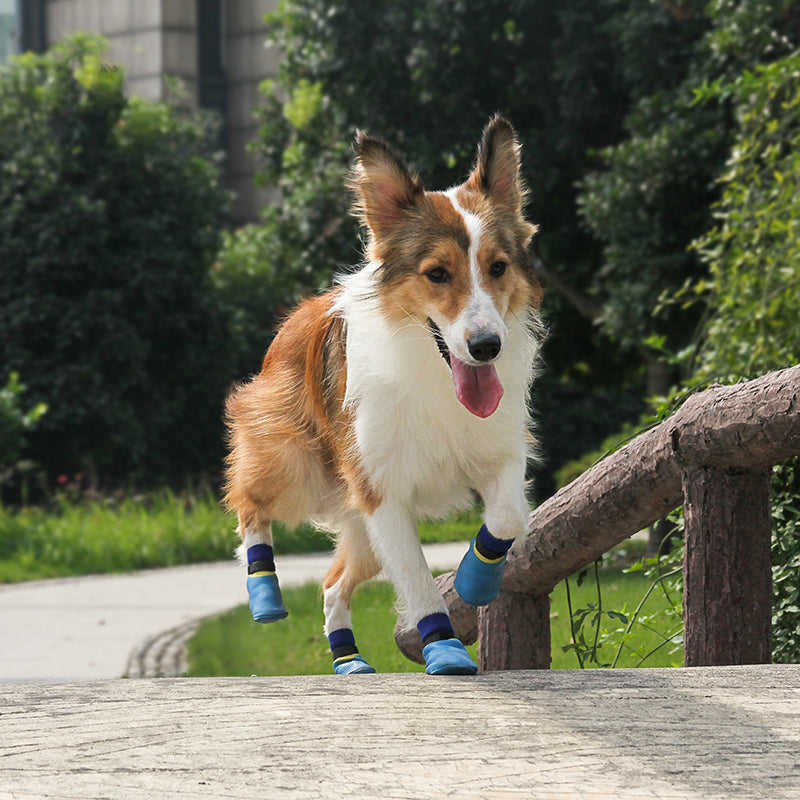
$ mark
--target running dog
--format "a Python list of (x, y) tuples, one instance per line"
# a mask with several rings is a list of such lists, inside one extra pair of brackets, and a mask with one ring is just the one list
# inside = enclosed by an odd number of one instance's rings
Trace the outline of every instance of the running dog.
[(483, 524), (458, 569), (455, 587), (465, 602), (484, 606), (498, 594), (508, 550), (527, 525), (525, 474), (530, 447), (528, 397), (542, 331), (538, 310), (542, 295), (531, 266), (529, 246), (537, 228), (522, 215), (526, 192), (520, 174), (519, 146), (513, 126), (498, 115), (484, 128), (473, 170), (464, 183), (445, 191), (427, 191), (394, 149), (382, 141), (359, 132), (351, 184), (357, 214), (366, 230), (365, 262), (325, 294), (305, 301), (283, 322), (264, 359), (261, 373), (232, 391), (226, 409), (229, 430), (226, 505), (238, 514), (252, 615), (259, 622), (273, 622), (287, 616), (275, 571), (271, 523), (277, 519), (291, 527), (308, 520), (336, 535), (335, 560), (323, 583), (325, 625), (336, 674), (375, 672), (356, 647), (349, 602), (356, 587), (383, 570), (395, 587), (402, 620), (419, 631), (428, 674), (475, 674), (477, 667), (453, 631), (446, 607), (422, 553), (416, 529), (418, 518), (436, 518), (472, 504), (476, 491), (484, 503)]

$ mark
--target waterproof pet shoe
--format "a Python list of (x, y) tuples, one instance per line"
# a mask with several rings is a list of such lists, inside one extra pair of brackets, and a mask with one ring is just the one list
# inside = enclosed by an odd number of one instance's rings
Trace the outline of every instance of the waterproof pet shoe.
[(356, 655), (351, 658), (342, 659), (333, 664), (334, 673), (338, 675), (353, 674), (373, 674), (377, 671), (370, 665), (360, 655)]
[(425, 672), (430, 675), (473, 675), (479, 670), (461, 641), (457, 639), (446, 639), (432, 642), (425, 646), (422, 652), (426, 662)]
[(284, 605), (276, 573), (253, 575), (247, 577), (247, 585), (250, 609), (254, 620), (261, 623), (269, 623), (281, 620), (288, 616), (288, 612)]
[(496, 598), (501, 587), (507, 554), (503, 554), (496, 559), (488, 559), (479, 553), (476, 547), (476, 539), (472, 539), (469, 549), (459, 565), (454, 582), (455, 589), (459, 595), (466, 603), (476, 606), (486, 605)]

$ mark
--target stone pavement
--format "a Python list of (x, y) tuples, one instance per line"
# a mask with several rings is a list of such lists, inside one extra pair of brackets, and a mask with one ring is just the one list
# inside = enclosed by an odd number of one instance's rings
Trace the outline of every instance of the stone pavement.
[[(77, 680), (181, 674), (183, 646), (199, 619), (247, 602), (244, 570), (232, 560), (228, 562), (144, 571), (120, 575), (103, 575), (0, 585), (0, 681), (35, 680)], [(286, 587), (321, 580), (331, 563), (330, 553), (304, 556), (278, 556), (276, 563), (282, 586)], [(454, 569), (467, 548), (467, 543), (429, 545), (424, 548), (432, 570)]]
[(21, 682), (0, 685), (0, 800), (151, 800), (155, 798), (315, 800), (442, 800), (771, 800), (800, 799), (800, 665), (763, 665), (722, 668), (500, 672), (467, 677), (430, 677), (420, 673), (280, 678), (122, 680), (57, 684)]

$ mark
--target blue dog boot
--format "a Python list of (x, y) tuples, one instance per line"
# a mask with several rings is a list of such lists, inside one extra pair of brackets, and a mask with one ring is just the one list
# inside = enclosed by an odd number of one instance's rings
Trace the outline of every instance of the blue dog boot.
[(458, 567), (454, 583), (457, 592), (464, 601), (475, 606), (486, 605), (496, 598), (500, 590), (508, 551), (514, 540), (502, 540), (492, 537), (484, 525), (476, 538), (471, 541), (469, 549)]
[(354, 674), (371, 674), (377, 672), (359, 653), (352, 629), (348, 628), (339, 628), (328, 634), (333, 660), (333, 667), (334, 673), (339, 675)]
[(334, 673), (338, 675), (353, 674), (373, 674), (377, 672), (372, 666), (368, 664), (364, 658), (359, 655), (342, 657), (334, 661), (333, 666)]
[(272, 546), (264, 543), (260, 543), (251, 546), (247, 550), (248, 571), (247, 586), (250, 602), (250, 609), (254, 620), (261, 623), (269, 623), (281, 620), (289, 615), (284, 605), (275, 569), (274, 558)]
[(433, 675), (471, 675), (477, 673), (477, 667), (460, 640), (456, 638), (448, 613), (438, 612), (426, 616), (419, 620), (417, 626), (423, 645), (422, 653), (426, 663), (426, 673)]
[(425, 672), (430, 675), (474, 675), (479, 670), (460, 640), (454, 638), (452, 639), (436, 640), (424, 646), (422, 651), (426, 664)]
[(247, 585), (250, 609), (254, 620), (261, 623), (269, 623), (281, 620), (288, 616), (288, 612), (284, 605), (278, 581), (277, 574), (273, 573), (257, 573), (247, 576)]

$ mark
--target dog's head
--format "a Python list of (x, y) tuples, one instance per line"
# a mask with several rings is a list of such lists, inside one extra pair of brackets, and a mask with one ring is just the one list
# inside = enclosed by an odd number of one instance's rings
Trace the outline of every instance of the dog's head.
[(541, 301), (541, 291), (530, 264), (529, 245), (537, 228), (523, 218), (525, 190), (520, 174), (519, 147), (513, 127), (500, 116), (493, 118), (483, 132), (474, 169), (463, 184), (444, 192), (426, 191), (417, 177), (411, 174), (401, 157), (383, 141), (358, 133), (357, 156), (352, 183), (356, 196), (356, 210), (368, 232), (367, 257), (380, 265), (381, 297), (384, 314), (398, 321), (410, 317), (429, 326), (452, 370), (457, 396), (472, 413), (485, 418), (495, 411), (503, 392), (493, 362), (502, 355), (508, 336), (508, 321), (511, 315), (522, 315)]

